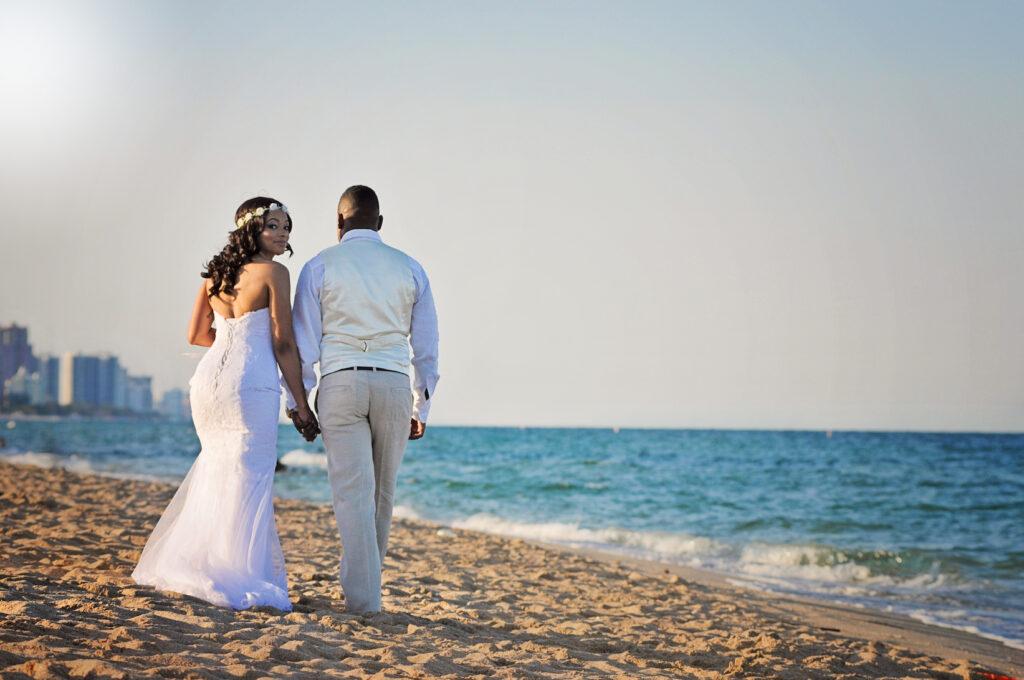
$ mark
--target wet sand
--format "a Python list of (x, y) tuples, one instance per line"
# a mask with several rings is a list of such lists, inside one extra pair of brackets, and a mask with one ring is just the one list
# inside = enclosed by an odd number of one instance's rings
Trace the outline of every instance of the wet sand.
[(375, 677), (622, 678), (985, 678), (984, 672), (1022, 676), (1024, 653), (970, 634), (930, 626), (904, 617), (741, 589), (714, 574), (439, 527), (420, 521), (396, 520), (384, 576), (384, 612), (370, 616), (348, 615), (337, 582), (338, 540), (330, 507), (289, 500), (276, 501), (278, 525), (288, 567), (293, 613), (262, 608), (234, 613), (192, 598), (136, 586), (129, 577), (146, 539), (174, 490), (168, 485), (74, 474), (66, 471), (0, 464), (0, 678), (96, 677), (257, 678)]

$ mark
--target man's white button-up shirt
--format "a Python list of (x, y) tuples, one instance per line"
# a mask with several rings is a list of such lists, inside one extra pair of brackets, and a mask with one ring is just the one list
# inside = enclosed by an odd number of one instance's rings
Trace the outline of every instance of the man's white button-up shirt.
[[(412, 309), (409, 341), (412, 349), (411, 363), (413, 372), (412, 386), (414, 403), (413, 417), (422, 422), (426, 422), (438, 378), (438, 326), (435, 306), (428, 278), (423, 268), (416, 260), (407, 256), (416, 287), (415, 301)], [(320, 361), (322, 330), (320, 298), (324, 277), (324, 262), (319, 254), (308, 261), (301, 270), (297, 283), (293, 313), (293, 326), (301, 363), (303, 385), (308, 394), (318, 382), (314, 367)], [(370, 229), (358, 229), (344, 233), (341, 243), (357, 239), (382, 240), (378, 232)], [(282, 378), (288, 409), (294, 408), (296, 403)]]

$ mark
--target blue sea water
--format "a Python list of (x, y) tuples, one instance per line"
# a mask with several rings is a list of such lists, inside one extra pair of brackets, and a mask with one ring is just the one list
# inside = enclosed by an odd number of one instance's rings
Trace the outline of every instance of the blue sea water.
[[(396, 513), (469, 529), (586, 547), (717, 571), (744, 585), (904, 613), (929, 622), (976, 632), (1024, 649), (1024, 435), (766, 431), (465, 428), (433, 426), (423, 440), (410, 443), (400, 473)], [(0, 432), (8, 440), (0, 459), (119, 476), (180, 481), (200, 450), (191, 423), (66, 419), (16, 421)], [(289, 427), (281, 426), (278, 453), (288, 468), (276, 477), (278, 495), (325, 503), (330, 497), (322, 444), (305, 442)]]

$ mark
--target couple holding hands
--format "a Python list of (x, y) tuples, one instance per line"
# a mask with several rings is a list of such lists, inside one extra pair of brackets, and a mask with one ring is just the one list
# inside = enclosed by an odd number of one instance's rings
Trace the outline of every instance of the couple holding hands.
[[(282, 384), (290, 419), (308, 442), (322, 434), (342, 550), (340, 580), (348, 612), (371, 613), (381, 609), (381, 566), (387, 550), (397, 474), (408, 440), (422, 438), (437, 379), (437, 319), (428, 277), (417, 261), (383, 242), (379, 234), (383, 221), (377, 196), (371, 188), (357, 184), (342, 193), (337, 212), (337, 242), (303, 265), (291, 307), (288, 269), (273, 258), (288, 252), (292, 221), (284, 204), (272, 198), (256, 197), (239, 206), (227, 246), (206, 265), (190, 323), (189, 343), (209, 347), (189, 383), (192, 416), (201, 445), (200, 453), (149, 538), (133, 576), (138, 583), (193, 596), (237, 610), (263, 604), (290, 611), (284, 562), (274, 519), (272, 496)], [(314, 415), (306, 397), (317, 384), (314, 363), (321, 371)]]

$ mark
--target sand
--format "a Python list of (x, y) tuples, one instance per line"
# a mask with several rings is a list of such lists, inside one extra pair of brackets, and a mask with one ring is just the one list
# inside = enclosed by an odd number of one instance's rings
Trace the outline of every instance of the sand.
[(407, 520), (396, 521), (384, 576), (384, 612), (371, 616), (347, 615), (337, 581), (338, 543), (330, 507), (288, 500), (275, 502), (295, 611), (286, 614), (267, 607), (234, 613), (192, 598), (136, 586), (129, 576), (150, 531), (174, 490), (171, 486), (3, 464), (0, 475), (0, 678), (110, 677), (241, 678), (395, 677), (598, 678), (985, 678), (987, 673), (1021, 676), (1024, 653), (978, 637), (928, 626), (905, 618), (780, 597), (738, 588), (713, 575), (555, 548)]

